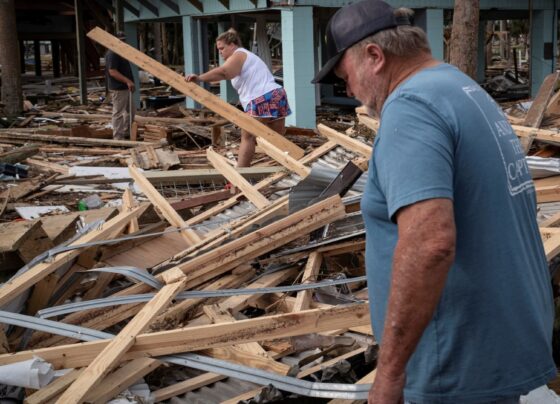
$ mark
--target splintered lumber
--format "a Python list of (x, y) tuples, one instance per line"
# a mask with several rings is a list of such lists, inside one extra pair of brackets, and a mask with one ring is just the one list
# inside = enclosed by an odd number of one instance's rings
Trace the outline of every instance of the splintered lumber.
[(226, 159), (217, 153), (210, 147), (207, 151), (207, 157), (210, 162), (231, 184), (240, 189), (250, 202), (254, 204), (258, 209), (262, 209), (270, 204), (267, 198), (257, 190), (246, 180), (228, 163)]
[(551, 186), (546, 186), (536, 187), (535, 192), (536, 190), (537, 203), (541, 203), (556, 202), (560, 201), (560, 185), (553, 185)]
[(345, 210), (340, 197), (336, 195), (297, 212), (285, 218), (279, 220), (261, 229), (257, 230), (177, 266), (189, 276), (188, 287), (194, 287), (237, 266), (283, 245), (314, 230), (345, 216)]
[[(238, 203), (239, 195), (236, 195), (212, 208), (208, 209), (185, 222), (189, 225), (197, 224), (202, 222), (213, 216), (218, 214)], [(300, 159), (299, 162), (303, 164), (307, 164), (313, 162), (336, 147), (336, 143), (330, 141), (315, 149), (314, 151)], [(289, 174), (281, 172), (261, 181), (255, 185), (256, 190), (261, 190), (282, 179)]]
[(538, 93), (530, 107), (523, 124), (525, 126), (537, 128), (540, 127), (543, 117), (555, 88), (555, 85), (558, 80), (560, 73), (557, 71), (546, 76), (538, 92)]
[(107, 139), (98, 139), (64, 136), (57, 136), (41, 134), (28, 133), (24, 133), (7, 130), (0, 130), (0, 138), (3, 142), (26, 143), (30, 141), (67, 144), (89, 146), (96, 146), (133, 147), (150, 144), (145, 142)]
[(307, 176), (311, 169), (307, 167), (294, 158), (265, 139), (257, 138), (257, 143), (262, 150), (276, 161), (285, 167), (294, 172), (303, 178)]
[[(120, 360), (130, 360), (135, 358), (160, 356), (257, 341), (276, 339), (340, 329), (369, 324), (369, 303), (354, 304), (337, 306), (325, 309), (315, 309), (294, 313), (273, 315), (238, 321), (234, 323), (221, 323), (138, 335), (134, 344)], [(0, 355), (0, 365), (15, 363), (30, 359), (35, 355), (52, 364), (55, 369), (85, 367), (109, 344), (110, 339), (90, 342), (80, 343)]]
[(523, 138), (530, 137), (534, 137), (535, 140), (557, 144), (560, 144), (560, 133), (555, 130), (550, 130), (533, 128), (524, 126), (516, 125), (512, 125), (512, 127), (516, 133), (517, 136)]
[(137, 336), (148, 327), (149, 323), (161, 312), (184, 287), (186, 282), (186, 278), (182, 272), (175, 270), (175, 275), (172, 270), (166, 273), (169, 278), (169, 282), (162, 288), (158, 292), (129, 323), (125, 326), (121, 332), (112, 339), (95, 359), (89, 364), (87, 368), (56, 402), (61, 404), (72, 403), (78, 404), (81, 403), (90, 390), (111, 370), (134, 344)]
[(544, 228), (558, 226), (560, 223), (560, 212), (557, 212), (557, 213), (553, 215), (547, 219), (539, 223), (540, 228), (541, 227), (546, 227)]
[(380, 123), (379, 122), (376, 118), (370, 116), (365, 113), (363, 113), (356, 108), (357, 115), (359, 123), (376, 132), (379, 130)]
[(349, 150), (357, 153), (369, 159), (372, 153), (372, 147), (356, 139), (352, 138), (322, 124), (319, 124), (317, 127), (319, 131), (322, 135), (326, 137), (330, 140), (340, 145)]
[(32, 166), (41, 171), (53, 172), (65, 175), (69, 175), (69, 168), (65, 166), (51, 162), (34, 159), (28, 158), (25, 163)]
[(182, 93), (186, 95), (248, 132), (259, 137), (263, 137), (282, 150), (287, 151), (293, 158), (301, 158), (304, 153), (302, 149), (262, 123), (244, 113), (203, 88), (194, 83), (186, 81), (184, 77), (158, 62), (131, 46), (119, 40), (97, 26), (87, 34), (88, 37), (137, 65)]
[[(295, 268), (293, 268), (279, 271), (264, 275), (245, 287), (248, 289), (253, 289), (271, 287), (276, 286), (285, 281), (294, 277), (297, 272)], [(231, 296), (222, 302), (217, 304), (217, 306), (220, 311), (227, 312), (234, 314), (250, 306), (255, 301), (262, 297), (259, 295), (241, 295), (237, 296)], [(212, 322), (209, 316), (202, 316), (188, 323), (188, 327), (211, 324)]]
[(157, 207), (168, 222), (172, 225), (181, 229), (181, 235), (189, 245), (195, 244), (201, 240), (199, 236), (191, 229), (186, 229), (187, 225), (181, 217), (171, 206), (168, 201), (164, 198), (135, 166), (129, 166), (129, 172), (131, 176), (140, 187), (144, 193), (152, 203), (153, 205)]
[(92, 389), (89, 394), (85, 397), (85, 402), (90, 403), (103, 404), (108, 402), (114, 397), (135, 383), (143, 377), (161, 365), (161, 361), (151, 358), (140, 358), (128, 362), (105, 378), (102, 382)]
[[(0, 306), (3, 306), (35, 284), (39, 281), (65, 264), (71, 261), (80, 254), (81, 249), (75, 249), (58, 254), (49, 261), (38, 264), (19, 276), (8, 281), (0, 286)], [(135, 208), (129, 212), (124, 212), (118, 215), (104, 224), (102, 228), (94, 230), (84, 235), (69, 245), (73, 246), (103, 239), (106, 235), (110, 234), (117, 228), (125, 225), (134, 217), (140, 214), (145, 210), (146, 205)]]
[(551, 237), (544, 241), (544, 245), (545, 253), (546, 256), (548, 261), (550, 261), (560, 253), (560, 233), (558, 233), (551, 236)]
[[(123, 201), (122, 206), (122, 211), (124, 212), (132, 210), (137, 204), (130, 188), (128, 188), (124, 191), (122, 201)], [(139, 225), (137, 217), (133, 217), (128, 227), (127, 232), (128, 234), (133, 233), (139, 231)]]
[(15, 164), (24, 160), (38, 153), (40, 146), (32, 144), (33, 145), (28, 145), (11, 150), (0, 154), (0, 163)]
[[(322, 257), (321, 253), (314, 251), (309, 256), (303, 275), (302, 283), (306, 283), (315, 282), (319, 273), (322, 261)], [(311, 290), (304, 290), (298, 292), (296, 298), (296, 302), (292, 311), (296, 312), (307, 309), (309, 308), (309, 304), (313, 293)]]

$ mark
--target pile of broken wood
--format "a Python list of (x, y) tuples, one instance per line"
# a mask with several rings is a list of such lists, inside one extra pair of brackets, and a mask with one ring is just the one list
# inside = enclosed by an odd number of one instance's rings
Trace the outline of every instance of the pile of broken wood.
[[(167, 149), (163, 144), (99, 139), (63, 134), (39, 134), (9, 130), (0, 131), (2, 142), (15, 144), (34, 143), (5, 151), (3, 157), (22, 170), (2, 194), (3, 210), (14, 216), (25, 198), (41, 200), (66, 188), (94, 187), (99, 200), (119, 203), (82, 212), (58, 213), (25, 221), (12, 221), (2, 224), (2, 260), (20, 270), (0, 286), (1, 321), (3, 325), (0, 367), (0, 383), (20, 387), (2, 393), (31, 402), (106, 402), (116, 396), (142, 396), (133, 386), (145, 377), (151, 399), (159, 402), (228, 379), (245, 381), (224, 398), (234, 401), (264, 393), (262, 387), (271, 384), (286, 392), (325, 398), (365, 398), (368, 386), (347, 384), (355, 382), (370, 383), (373, 377), (374, 349), (364, 288), (364, 234), (359, 213), (359, 186), (354, 184), (371, 152), (371, 146), (321, 125), (319, 129), (324, 137), (300, 130), (294, 137), (309, 140), (306, 150), (184, 79), (177, 87), (195, 98), (204, 96), (204, 105), (225, 119), (206, 124), (219, 129), (230, 122), (257, 135), (259, 152), (254, 168), (236, 170), (230, 161), (234, 156), (218, 145), (189, 151)], [(62, 207), (75, 211), (78, 197), (88, 201), (84, 188)], [(234, 190), (208, 190), (203, 183), (231, 183)], [(17, 383), (6, 381), (2, 375), (23, 372)], [(170, 183), (175, 194), (188, 186), (189, 195), (168, 196)], [(25, 365), (39, 361), (49, 364), (30, 371)], [(172, 85), (172, 73), (159, 72), (159, 76)], [(108, 176), (109, 169), (126, 171), (126, 175)], [(313, 376), (326, 382), (315, 384), (303, 379)], [(28, 380), (44, 370), (38, 384)], [(164, 171), (186, 161), (184, 169)], [(108, 163), (102, 171), (86, 171)], [(94, 163), (83, 164), (92, 155)]]
[[(320, 124), (315, 132), (292, 128), (292, 136), (283, 137), (177, 74), (102, 31), (96, 29), (88, 35), (204, 105), (208, 110), (186, 112), (176, 106), (161, 111), (175, 116), (137, 118), (137, 140), (106, 140), (102, 123), (109, 115), (42, 111), (42, 116), (61, 121), (49, 129), (33, 127), (0, 130), (0, 162), (10, 169), (1, 174), (13, 178), (0, 195), (0, 216), (9, 220), (1, 224), (0, 261), (6, 281), (0, 287), (0, 322), (4, 324), (0, 337), (0, 374), (1, 394), (34, 403), (107, 402), (116, 397), (133, 402), (164, 401), (176, 396), (185, 402), (237, 402), (253, 398), (262, 403), (287, 393), (339, 401), (364, 399), (375, 376), (376, 343), (371, 331), (364, 274), (364, 232), (359, 203), (372, 146), (354, 136), (368, 128), (373, 135), (380, 123), (358, 108), (360, 130), (350, 127), (346, 134)], [(552, 89), (544, 102), (537, 96), (527, 116), (515, 127), (527, 150), (541, 150), (558, 143), (559, 133), (539, 127), (552, 95)], [(225, 136), (233, 124), (257, 136), (258, 152), (252, 168), (235, 169), (232, 145)], [(540, 224), (548, 260), (553, 260), (560, 251), (560, 213), (553, 212)], [(49, 198), (51, 204), (73, 212), (40, 214)], [(178, 131), (184, 134), (193, 150), (173, 146)], [(42, 117), (35, 113), (26, 125), (32, 125)], [(82, 204), (91, 204), (90, 210), (74, 212)], [(33, 201), (42, 201), (35, 211), (28, 209)], [(12, 220), (27, 215), (29, 220)], [(9, 270), (19, 270), (8, 278)], [(222, 189), (229, 182), (233, 189)]]

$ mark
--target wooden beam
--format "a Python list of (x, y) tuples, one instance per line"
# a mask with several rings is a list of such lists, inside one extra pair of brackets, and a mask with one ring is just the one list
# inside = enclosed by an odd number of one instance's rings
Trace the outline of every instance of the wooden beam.
[(137, 0), (141, 5), (147, 9), (153, 14), (156, 16), (159, 16), (159, 11), (157, 7), (153, 5), (150, 1), (146, 0)]
[(560, 144), (560, 133), (555, 130), (550, 130), (533, 128), (524, 126), (516, 125), (512, 125), (512, 127), (516, 133), (518, 137), (531, 137), (533, 136), (535, 140), (552, 143), (557, 145)]
[[(200, 223), (215, 215), (216, 215), (238, 203), (239, 196), (237, 195), (212, 208), (208, 209), (187, 221), (187, 225), (191, 225)], [(311, 153), (303, 157), (299, 162), (303, 164), (307, 164), (312, 162), (319, 158), (333, 149), (337, 147), (337, 143), (329, 141), (311, 152)], [(255, 187), (259, 190), (263, 189), (280, 180), (285, 177), (288, 173), (282, 172), (275, 175), (273, 175), (257, 183)]]
[[(127, 188), (124, 192), (122, 199), (122, 212), (130, 211), (137, 206), (137, 202), (134, 199), (134, 197), (130, 188)], [(127, 232), (129, 234), (139, 231), (139, 225), (137, 217), (133, 217), (128, 227)]]
[(219, 0), (219, 1), (225, 8), (229, 10), (230, 6), (230, 1), (228, 0)]
[(217, 153), (210, 147), (207, 150), (207, 157), (211, 164), (232, 184), (236, 187), (239, 188), (249, 201), (255, 205), (258, 209), (262, 209), (269, 205), (270, 203), (266, 197), (257, 190), (235, 170), (235, 168), (230, 165), (226, 159)]
[(324, 200), (264, 227), (212, 250), (177, 266), (189, 276), (188, 287), (195, 287), (239, 265), (266, 253), (325, 225), (345, 216), (345, 210), (339, 195)]
[(352, 138), (322, 124), (319, 124), (317, 127), (320, 133), (324, 136), (340, 145), (349, 150), (357, 153), (367, 158), (371, 158), (372, 151), (372, 147), (356, 139)]
[[(276, 339), (370, 324), (368, 303), (348, 304), (325, 309), (315, 309), (294, 313), (266, 316), (238, 321), (232, 324), (214, 324), (139, 335), (131, 349), (120, 359), (129, 360), (141, 357), (166, 355), (256, 341)], [(109, 344), (110, 340), (97, 341), (66, 345), (34, 350), (23, 351), (12, 354), (0, 355), (0, 365), (15, 363), (30, 359), (35, 355), (50, 363), (57, 369), (87, 366)]]
[[(316, 282), (322, 262), (322, 254), (315, 251), (310, 254), (304, 271), (302, 280), (302, 284), (313, 282)], [(293, 309), (294, 312), (297, 312), (308, 309), (309, 305), (313, 292), (312, 290), (304, 290), (298, 292), (296, 298), (296, 302)]]
[(181, 13), (180, 12), (180, 9), (177, 3), (173, 0), (162, 0), (160, 1), (164, 4), (174, 12), (177, 14)]
[(127, 363), (106, 377), (101, 383), (94, 387), (86, 397), (84, 402), (100, 404), (109, 402), (114, 397), (135, 383), (140, 379), (160, 366), (162, 363), (158, 360), (150, 358), (138, 358)]
[(8, 130), (0, 130), (0, 138), (4, 142), (11, 141), (24, 144), (32, 141), (67, 144), (90, 146), (97, 146), (132, 147), (149, 145), (151, 143), (145, 142), (108, 139), (100, 139), (64, 136), (57, 136), (42, 134), (12, 131)]
[(181, 233), (182, 236), (189, 245), (195, 244), (201, 240), (199, 236), (192, 229), (185, 229), (187, 226), (185, 222), (181, 217), (171, 206), (167, 200), (163, 197), (135, 166), (129, 166), (129, 172), (131, 176), (140, 187), (145, 195), (147, 196), (154, 206), (156, 206), (165, 218), (170, 224), (179, 228), (182, 228)]
[(165, 66), (152, 59), (143, 53), (97, 27), (89, 32), (88, 36), (92, 39), (142, 68), (191, 98), (255, 136), (262, 137), (266, 139), (282, 150), (287, 151), (293, 158), (301, 158), (304, 153), (302, 149), (262, 123), (238, 110), (233, 106), (196, 84), (186, 81), (184, 77)]
[(69, 403), (78, 404), (84, 401), (85, 396), (108, 374), (110, 370), (116, 366), (120, 360), (134, 344), (137, 336), (147, 328), (149, 324), (173, 299), (184, 287), (186, 283), (186, 276), (180, 271), (175, 269), (175, 273), (167, 272), (168, 282), (158, 292), (126, 326), (122, 329), (120, 333), (113, 338), (88, 366), (87, 368), (56, 402), (59, 404), (64, 404)]
[(252, 4), (256, 7), (258, 7), (258, 0), (250, 0)]
[(525, 119), (523, 125), (530, 127), (539, 128), (543, 118), (556, 84), (560, 75), (560, 72), (555, 72), (546, 76), (539, 90), (528, 111)]
[[(28, 289), (39, 281), (65, 264), (70, 262), (80, 254), (81, 249), (77, 249), (58, 254), (50, 261), (40, 263), (16, 278), (5, 283), (0, 286), (0, 306), (4, 305)], [(75, 245), (87, 243), (103, 239), (107, 234), (111, 234), (115, 228), (123, 226), (131, 220), (131, 218), (137, 216), (145, 210), (146, 206), (141, 206), (129, 212), (123, 212), (107, 222), (101, 229), (94, 230), (84, 235), (70, 245)]]
[(257, 144), (262, 148), (264, 152), (272, 158), (283, 166), (294, 172), (300, 176), (300, 177), (305, 178), (309, 173), (312, 170), (306, 166), (265, 139), (261, 138), (257, 138)]

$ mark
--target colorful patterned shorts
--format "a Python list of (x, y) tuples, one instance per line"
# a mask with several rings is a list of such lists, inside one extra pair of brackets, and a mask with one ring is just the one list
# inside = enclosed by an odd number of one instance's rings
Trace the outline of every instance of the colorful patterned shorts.
[(286, 92), (282, 87), (271, 91), (249, 102), (245, 109), (245, 113), (253, 117), (266, 118), (282, 118), (291, 114), (291, 111), (289, 107)]

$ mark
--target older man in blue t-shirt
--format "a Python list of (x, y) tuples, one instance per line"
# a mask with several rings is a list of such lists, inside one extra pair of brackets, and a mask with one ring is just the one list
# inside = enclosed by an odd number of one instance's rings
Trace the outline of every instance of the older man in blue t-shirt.
[(380, 116), (381, 124), (375, 143), (362, 205), (367, 237), (366, 249), (368, 284), (373, 330), (381, 343), (376, 378), (369, 397), (371, 403), (397, 403), (404, 399), (413, 403), (519, 403), (519, 396), (549, 381), (557, 372), (551, 356), (553, 309), (550, 279), (537, 223), (535, 191), (522, 148), (506, 118), (492, 98), (473, 81), (454, 67), (433, 59), (424, 32), (409, 23), (409, 9), (395, 10), (380, 0), (363, 0), (338, 10), (327, 26), (327, 44), (331, 57), (314, 82), (332, 82), (336, 75), (346, 81), (348, 94), (353, 95)]

